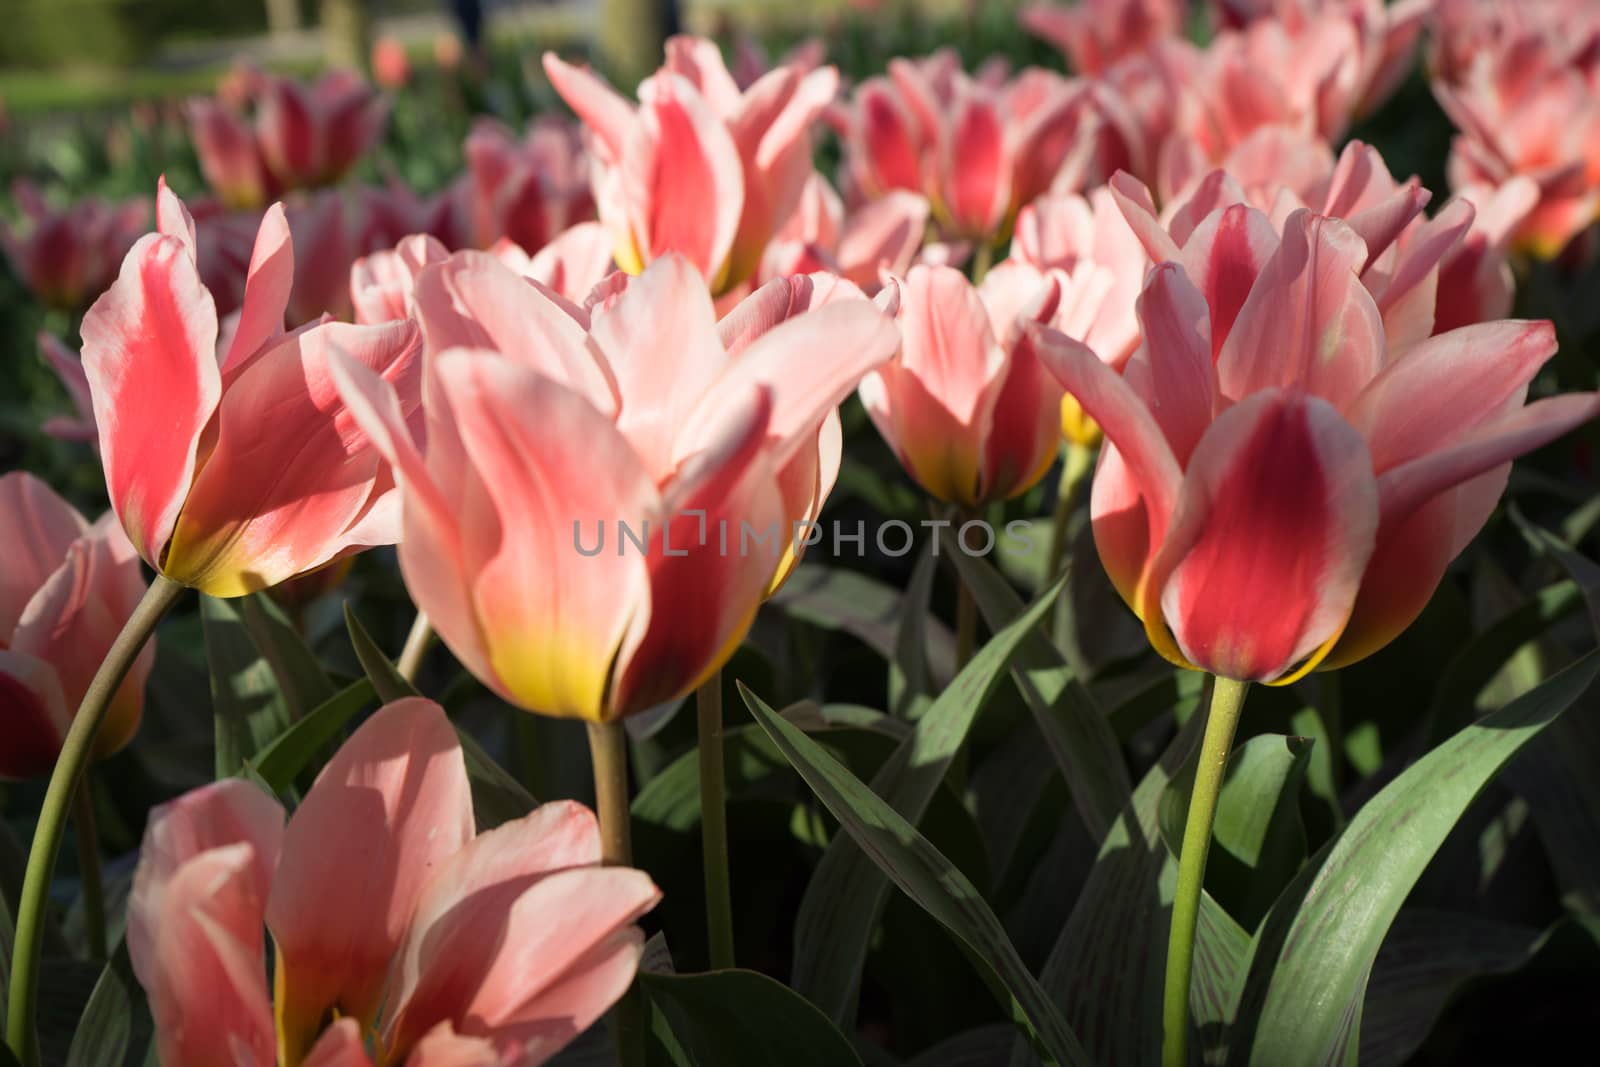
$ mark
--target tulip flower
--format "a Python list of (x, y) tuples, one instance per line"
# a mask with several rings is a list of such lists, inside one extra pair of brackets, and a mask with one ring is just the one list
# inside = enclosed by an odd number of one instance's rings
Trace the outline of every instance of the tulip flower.
[(438, 240), (425, 235), (413, 235), (404, 239), (393, 249), (375, 253), (357, 260), (350, 270), (350, 293), (357, 323), (371, 325), (410, 318), (414, 313), (414, 289), (417, 276), (426, 266), (446, 260), (450, 254)]
[[(0, 475), (0, 542), (8, 562), (0, 578), (0, 706), (4, 707), (6, 743), (0, 747), (0, 779), (27, 779), (50, 772), (69, 725), (101, 661), (146, 589), (137, 555), (110, 515), (92, 525), (40, 480), (22, 471)], [(154, 661), (154, 643), (146, 646), (115, 693), (92, 754), (101, 759), (123, 748), (136, 732), (142, 713), (144, 687)]]
[(848, 213), (838, 194), (820, 174), (811, 175), (798, 208), (767, 249), (758, 276), (762, 282), (789, 275), (823, 272), (845, 277), (865, 291), (876, 292), (881, 284), (880, 271), (903, 276), (922, 247), (930, 211), (926, 198), (897, 189)]
[(1461, 133), (1454, 140), (1448, 165), (1451, 183), (1457, 189), (1480, 185), (1496, 188), (1519, 176), (1532, 180), (1540, 190), (1538, 204), (1520, 223), (1512, 238), (1516, 247), (1543, 258), (1552, 258), (1600, 215), (1600, 65), (1591, 70), (1572, 61), (1542, 36), (1526, 35), (1479, 56), (1458, 83), (1433, 82), (1435, 97)]
[(1488, 518), (1504, 487), (1511, 461), (1600, 413), (1600, 394), (1580, 394), (1524, 403), (1529, 382), (1556, 348), (1550, 323), (1502, 321), (1469, 326), (1394, 350), (1387, 344), (1383, 314), (1359, 273), (1370, 253), (1357, 228), (1298, 208), (1276, 229), (1259, 210), (1234, 202), (1214, 211), (1154, 270), (1138, 303), (1144, 341), (1120, 377), (1081, 345), (1057, 333), (1033, 329), (1038, 356), (1104, 429), (1107, 440), (1093, 484), (1091, 516), (1098, 552), (1116, 588), (1143, 621), (1153, 646), (1170, 661), (1236, 680), (1286, 683), (1312, 669), (1347, 665), (1383, 647), (1417, 617), (1454, 559)]
[(892, 322), (867, 300), (841, 300), (763, 330), (783, 316), (763, 302), (719, 329), (705, 281), (691, 260), (668, 254), (634, 279), (620, 272), (583, 307), (551, 294), (484, 253), (460, 253), (418, 275), (415, 301), (427, 342), (425, 447), (407, 426), (403, 405), (376, 372), (349, 359), (335, 361), (335, 380), (357, 420), (392, 464), (404, 496), (400, 567), (413, 598), (460, 661), (511, 704), (542, 713), (608, 723), (688, 693), (730, 657), (784, 561), (792, 522), (815, 513), (822, 424), (863, 374), (892, 355), (897, 337)]
[(114, 205), (94, 198), (79, 200), (63, 211), (50, 208), (34, 186), (20, 179), (12, 185), (14, 198), (28, 224), (24, 232), (15, 232), (0, 219), (0, 244), (20, 282), (44, 304), (63, 310), (78, 311), (96, 298), (115, 277), (116, 265), (146, 226), (149, 215), (148, 202), (136, 200)]
[(1460, 190), (1459, 198), (1474, 205), (1477, 211), (1465, 239), (1440, 262), (1434, 318), (1434, 333), (1507, 316), (1514, 305), (1515, 281), (1507, 256), (1512, 236), (1539, 202), (1539, 188), (1530, 178), (1517, 177), (1496, 190), (1471, 186)]
[(158, 193), (158, 232), (142, 237), (129, 252), (118, 279), (86, 315), (82, 329), (84, 358), (112, 506), (138, 553), (167, 578), (217, 596), (237, 596), (275, 584), (367, 546), (392, 543), (398, 532), (394, 484), (376, 451), (359, 437), (328, 377), (328, 361), (336, 349), (392, 382), (408, 417), (419, 405), (420, 333), (409, 321), (367, 327), (328, 322), (285, 334), (282, 325), (294, 274), (294, 250), (282, 207), (268, 209), (258, 233), (239, 316), (219, 353), (217, 307), (199, 277), (193, 219), (163, 182)]
[(778, 67), (741, 92), (711, 41), (679, 36), (668, 42), (666, 66), (640, 85), (637, 109), (589, 71), (546, 54), (543, 65), (554, 86), (588, 127), (596, 157), (595, 192), (600, 218), (614, 233), (616, 263), (631, 274), (670, 252), (686, 257), (720, 295), (752, 277), (768, 242), (793, 211), (813, 166), (810, 128), (837, 91), (838, 75), (831, 66), (805, 72), (795, 66)]
[(1038, 482), (1058, 455), (1062, 390), (1039, 362), (1028, 324), (1055, 323), (1092, 319), (1108, 281), (1041, 271), (1014, 260), (997, 265), (977, 288), (953, 267), (916, 266), (899, 286), (902, 345), (896, 358), (864, 379), (859, 394), (868, 413), (911, 477), (934, 498), (968, 508), (1017, 496)]
[[(158, 807), (150, 815), (129, 902), (127, 944), (135, 973), (148, 995), (163, 1067), (213, 1067), (224, 1049), (230, 1062), (345, 1067), (443, 1067), (464, 1063), (542, 1065), (598, 1019), (633, 982), (644, 938), (635, 923), (661, 896), (646, 873), (624, 867), (601, 867), (599, 830), (590, 811), (572, 801), (555, 801), (491, 830), (476, 832), (466, 767), (455, 731), (438, 704), (412, 697), (384, 706), (350, 735), (289, 818), (274, 798), (244, 778), (223, 779)], [(265, 928), (275, 956), (273, 981), (268, 985)]]
[(1179, 35), (1182, 31), (1186, 0), (1083, 0), (1069, 6), (1037, 4), (1024, 9), (1020, 18), (1024, 28), (1061, 49), (1077, 73), (1096, 76), (1122, 58), (1142, 52), (1154, 42)]
[(290, 78), (253, 72), (241, 92), (253, 102), (253, 115), (247, 121), (235, 101), (199, 99), (189, 104), (191, 134), (207, 182), (230, 208), (259, 208), (287, 190), (314, 187), (339, 181), (382, 136), (389, 104), (355, 73), (334, 70), (308, 87)]
[(486, 249), (502, 238), (508, 238), (531, 256), (569, 226), (594, 218), (595, 207), (589, 188), (589, 162), (577, 128), (562, 120), (547, 117), (535, 121), (520, 142), (502, 124), (486, 119), (477, 122), (465, 143), (473, 246)]
[(371, 52), (371, 66), (376, 82), (388, 89), (401, 89), (410, 81), (412, 73), (410, 58), (404, 43), (392, 36), (383, 36), (374, 41)]
[(888, 78), (869, 78), (857, 88), (848, 111), (835, 119), (845, 142), (847, 172), (857, 195), (870, 201), (896, 189), (925, 194), (950, 238), (990, 241), (1008, 232), (1016, 208), (1058, 184), (1075, 189), (1096, 175), (1101, 121), (1096, 93), (1049, 72), (1033, 68), (1008, 81), (973, 77), (962, 71), (953, 52), (943, 52), (919, 61), (892, 59)]

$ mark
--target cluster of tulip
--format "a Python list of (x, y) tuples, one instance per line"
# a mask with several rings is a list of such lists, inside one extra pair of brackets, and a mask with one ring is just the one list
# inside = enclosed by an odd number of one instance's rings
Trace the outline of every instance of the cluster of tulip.
[[(715, 677), (796, 562), (795, 552), (731, 552), (704, 534), (722, 525), (787, 528), (817, 518), (838, 475), (844, 443), (837, 408), (853, 392), (917, 486), (968, 513), (1036, 486), (1068, 448), (1100, 450), (1088, 509), (1101, 562), (1161, 656), (1220, 682), (1281, 684), (1370, 656), (1412, 623), (1499, 501), (1513, 460), (1600, 414), (1600, 394), (1528, 397), (1556, 342), (1549, 322), (1510, 321), (1513, 254), (1557, 255), (1600, 214), (1600, 23), (1576, 38), (1577, 2), (1545, 18), (1486, 0), (1266, 0), (1218, 4), (1220, 30), (1203, 49), (1184, 40), (1180, 0), (1095, 0), (1028, 12), (1025, 25), (1061, 46), (1078, 74), (962, 68), (953, 52), (903, 60), (847, 91), (813, 52), (736, 80), (712, 41), (678, 37), (632, 100), (586, 69), (546, 54), (543, 68), (582, 126), (541, 118), (523, 137), (483, 124), (465, 143), (466, 173), (441, 195), (329, 188), (383, 132), (385, 102), (348, 74), (310, 86), (258, 74), (192, 109), (194, 143), (216, 198), (194, 213), (162, 183), (152, 233), (133, 238), (147, 210), (81, 203), (62, 215), (26, 199), (35, 228), (6, 249), (40, 298), (88, 308), (80, 356), (44, 340), (80, 409), (51, 429), (97, 443), (113, 513), (91, 525), (30, 474), (0, 478), (0, 540), (14, 555), (0, 582), (0, 686), (8, 725), (0, 775), (55, 775), (67, 797), (87, 760), (116, 750), (136, 733), (155, 620), (181, 587), (230, 598), (281, 585), (373, 546), (395, 544), (409, 595), (463, 667), (517, 708), (593, 723), (598, 768), (618, 720), (682, 698)], [(153, 813), (129, 907), (128, 948), (157, 1020), (162, 1062), (333, 1064), (541, 1063), (610, 1007), (631, 984), (643, 939), (634, 923), (658, 897), (578, 809), (561, 803), (476, 837), (459, 744), (436, 704), (391, 702), (346, 741), (291, 817), (252, 783), (229, 779)], [(1450, 163), (1456, 197), (1427, 215), (1431, 194), (1359, 141), (1330, 148), (1404, 78), (1428, 17), (1434, 91), (1461, 130)], [(600, 521), (657, 531), (668, 551), (576, 553), (568, 531)], [(837, 189), (814, 168), (814, 134), (831, 126), (845, 149)], [(158, 574), (141, 608), (141, 559)], [(1225, 760), (1233, 721), (1212, 723)], [(278, 960), (269, 990), (264, 927)]]

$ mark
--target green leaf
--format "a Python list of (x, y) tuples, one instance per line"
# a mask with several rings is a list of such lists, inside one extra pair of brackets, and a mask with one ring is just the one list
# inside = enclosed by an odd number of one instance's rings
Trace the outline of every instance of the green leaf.
[[(1216, 814), (1205, 879), (1208, 891), (1247, 929), (1254, 929), (1307, 857), (1307, 841), (1297, 802), (1314, 745), (1304, 737), (1264, 734), (1248, 739), (1231, 754)], [(1174, 857), (1179, 853), (1194, 776), (1195, 765), (1191, 760), (1165, 793), (1161, 802), (1160, 821), (1163, 838)]]
[[(930, 624), (937, 625), (930, 618), (930, 602), (937, 561), (931, 549), (919, 555), (904, 597), (892, 656), (889, 661), (888, 702), (889, 713), (899, 719), (915, 721), (926, 711), (934, 691), (949, 679), (944, 677), (936, 685), (929, 660), (927, 643)], [(940, 660), (941, 664), (953, 662), (953, 656), (951, 660)]]
[[(1168, 935), (1168, 916), (1176, 882), (1176, 862), (1159, 834), (1159, 803), (1170, 782), (1198, 748), (1206, 715), (1194, 714), (1134, 790), (1128, 806), (1110, 828), (1083, 889), (1044, 966), (1040, 979), (1054, 1002), (1064, 1004), (1067, 1017), (1097, 1062), (1135, 1067), (1160, 1062), (1162, 987)], [(1191, 995), (1191, 1012), (1202, 1033), (1223, 1017), (1249, 937), (1207, 892), (1201, 898)]]
[[(844, 836), (831, 843), (808, 884), (795, 923), (795, 959), (790, 983), (840, 1025), (848, 1027), (854, 1018), (863, 962), (889, 890), (887, 878), (849, 838)], [(1061, 587), (1059, 582), (1028, 611), (996, 634), (936, 699), (907, 738), (873, 778), (872, 788), (899, 816), (915, 826), (919, 822), (957, 752), (964, 743), (976, 715), (998, 685), (1005, 668), (1025, 637), (1043, 620)]]
[(72, 1040), (66, 1063), (67, 1067), (113, 1067), (124, 1064), (134, 1067), (142, 1063), (153, 1036), (153, 1027), (144, 993), (134, 974), (125, 941), (120, 943), (102, 972), (86, 1004)]
[(312, 710), (261, 750), (251, 764), (254, 771), (276, 794), (288, 789), (317, 753), (337, 738), (349, 721), (374, 701), (375, 693), (370, 679), (363, 676)]
[(312, 651), (278, 604), (265, 593), (255, 593), (237, 600), (238, 612), (256, 647), (269, 665), (280, 687), (290, 719), (296, 720), (334, 695), (335, 687)]
[[(1042, 634), (1029, 634), (1012, 667), (1013, 676), (1071, 791), (1084, 822), (1097, 842), (1103, 840), (1131, 794), (1132, 787), (1117, 739), (1101, 710), (1067, 666), (1059, 650)], [(996, 631), (1022, 612), (1021, 601), (992, 566), (961, 551), (952, 539), (948, 547), (963, 582), (971, 589), (983, 619)]]
[(1230, 1063), (1326, 1064), (1342, 1056), (1351, 1023), (1382, 940), (1415, 882), (1471, 802), (1507, 761), (1589, 689), (1600, 669), (1600, 654), (1591, 654), (1520, 698), (1466, 728), (1416, 762), (1360, 809), (1309, 878), (1302, 874), (1273, 909), (1258, 936), (1238, 994)]
[[(862, 573), (808, 561), (801, 564), (770, 600), (793, 618), (853, 635), (886, 660), (895, 661), (901, 621), (909, 610), (905, 601), (913, 597)], [(949, 675), (940, 676), (940, 668), (954, 661), (954, 638), (947, 627), (932, 619), (925, 621), (925, 661), (930, 667), (934, 684), (943, 684)]]
[(215, 746), (215, 771), (218, 778), (231, 776), (290, 725), (289, 705), (277, 677), (266, 657), (259, 651), (242, 618), (238, 601), (200, 596), (200, 606), (214, 710)]
[(0, 1033), (5, 1026), (10, 984), (10, 971), (15, 939), (15, 926), (7, 896), (4, 892), (0, 892)]
[(1535, 550), (1554, 559), (1577, 586), (1589, 609), (1591, 625), (1600, 639), (1600, 566), (1579, 553), (1554, 534), (1530, 522), (1513, 504), (1508, 510), (1513, 521)]
[(676, 975), (641, 973), (637, 983), (649, 1007), (650, 1029), (646, 1062), (653, 1067), (703, 1067), (714, 1064), (761, 1065), (765, 1067), (860, 1067), (861, 1061), (846, 1038), (810, 1003), (777, 981), (754, 971), (731, 969), (698, 974)]
[[(972, 950), (972, 955), (1008, 995), (1014, 1020), (1034, 1037), (1049, 1062), (1064, 1066), (1091, 1062), (1039, 983), (1020, 959), (995, 915), (968, 879), (925, 840), (916, 828), (796, 727), (790, 724), (742, 685), (741, 694), (753, 715), (818, 797), (881, 871), (888, 875), (908, 896)], [(1051, 597), (1045, 596), (1039, 605), (1048, 610)]]
[[(456, 730), (462, 749), (472, 791), (474, 810), (480, 833), (526, 814), (537, 806), (537, 801), (519, 781), (496, 763), (472, 736), (457, 726)], [(347, 601), (344, 610), (347, 627), (357, 658), (376, 693), (384, 703), (421, 695), (378, 647)]]

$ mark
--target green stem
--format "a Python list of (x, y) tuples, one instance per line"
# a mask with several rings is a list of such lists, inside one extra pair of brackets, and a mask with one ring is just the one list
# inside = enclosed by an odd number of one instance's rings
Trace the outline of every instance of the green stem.
[(7, 1043), (24, 1067), (38, 1067), (39, 1057), (35, 1019), (48, 893), (65, 827), (67, 813), (94, 748), (95, 739), (119, 686), (161, 619), (185, 588), (158, 574), (120, 632), (97, 670), (71, 723), (50, 779), (31, 845), (18, 906), (6, 1032)]
[(973, 593), (965, 581), (958, 577), (958, 592), (956, 622), (956, 671), (958, 672), (967, 665), (973, 654), (976, 643), (977, 609)]
[(993, 265), (995, 249), (994, 244), (984, 238), (980, 240), (974, 254), (971, 280), (974, 285), (980, 284)]
[(696, 694), (703, 864), (708, 928), (709, 963), (713, 970), (728, 969), (735, 966), (726, 805), (723, 741), (722, 676), (719, 670), (699, 688)]
[(83, 890), (85, 928), (90, 960), (103, 963), (107, 957), (107, 937), (103, 882), (90, 774), (86, 770), (74, 797), (73, 810), (74, 835)]
[(1219, 677), (1214, 679), (1211, 702), (1191, 796), (1178, 864), (1178, 880), (1171, 913), (1171, 924), (1165, 975), (1163, 1067), (1186, 1067), (1189, 1023), (1189, 990), (1193, 964), (1194, 940), (1215, 813), (1232, 742), (1249, 684)]
[(1073, 441), (1065, 441), (1063, 449), (1063, 465), (1058, 484), (1057, 499), (1049, 542), (1048, 568), (1045, 575), (1046, 585), (1059, 577), (1066, 559), (1069, 543), (1068, 526), (1082, 489), (1093, 467), (1095, 452)]
[(425, 655), (432, 643), (435, 634), (427, 615), (419, 610), (415, 618), (396, 666), (397, 671), (409, 682), (414, 683)]
[[(597, 814), (600, 825), (603, 863), (609, 866), (628, 866), (632, 864), (627, 739), (623, 725), (619, 722), (588, 723), (588, 733), (595, 784)], [(615, 1047), (619, 1067), (643, 1067), (646, 1024), (645, 1006), (636, 982), (615, 1005)]]

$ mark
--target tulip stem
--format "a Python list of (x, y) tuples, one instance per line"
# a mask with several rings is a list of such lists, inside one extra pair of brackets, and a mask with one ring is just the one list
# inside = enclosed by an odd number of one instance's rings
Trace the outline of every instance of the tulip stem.
[(972, 284), (976, 286), (981, 283), (993, 265), (995, 250), (994, 244), (986, 239), (980, 239), (973, 258), (971, 276)]
[(6, 1033), (7, 1043), (24, 1067), (39, 1067), (39, 1054), (35, 1021), (48, 896), (68, 812), (93, 753), (95, 739), (120, 685), (162, 618), (186, 587), (158, 574), (114, 641), (97, 670), (68, 729), (47, 788), (30, 849), (17, 912)]
[(966, 581), (958, 578), (958, 585), (956, 643), (956, 667), (957, 673), (968, 664), (973, 654), (976, 642), (977, 608), (973, 594)]
[(414, 683), (426, 653), (431, 646), (435, 633), (426, 614), (419, 610), (411, 627), (396, 666), (397, 672), (409, 682)]
[(709, 963), (713, 971), (735, 967), (726, 804), (723, 740), (722, 678), (720, 669), (697, 690), (698, 750), (703, 861), (708, 930)]
[(1186, 1067), (1189, 1020), (1189, 996), (1195, 934), (1214, 819), (1233, 738), (1248, 689), (1248, 683), (1219, 677), (1214, 678), (1211, 701), (1189, 805), (1178, 865), (1178, 879), (1173, 904), (1165, 975), (1163, 1067)]
[(97, 962), (104, 962), (108, 954), (103, 882), (90, 774), (86, 770), (75, 795), (72, 814), (84, 908), (84, 921), (89, 958)]
[[(597, 814), (600, 825), (603, 864), (610, 866), (630, 866), (632, 862), (627, 737), (622, 722), (588, 723), (588, 732), (595, 785)], [(643, 1067), (646, 1014), (641, 992), (636, 982), (615, 1004), (614, 1036), (618, 1067)]]
[(1046, 585), (1059, 577), (1066, 559), (1070, 540), (1068, 530), (1071, 516), (1076, 507), (1081, 491), (1093, 467), (1094, 451), (1074, 441), (1066, 441), (1063, 451), (1063, 467), (1058, 483), (1057, 499), (1053, 517), (1049, 543), (1048, 569), (1043, 577)]

